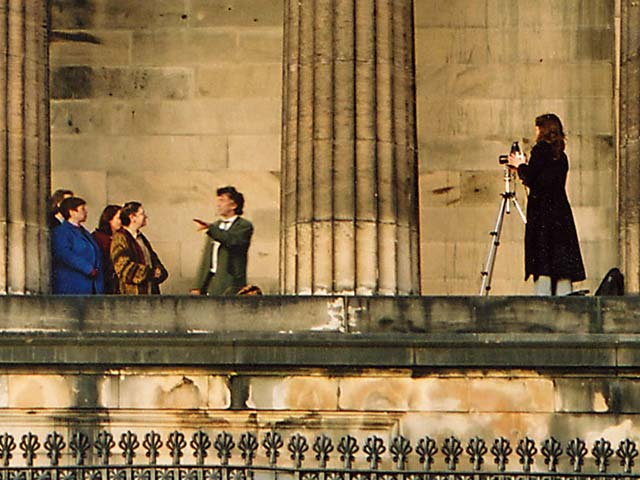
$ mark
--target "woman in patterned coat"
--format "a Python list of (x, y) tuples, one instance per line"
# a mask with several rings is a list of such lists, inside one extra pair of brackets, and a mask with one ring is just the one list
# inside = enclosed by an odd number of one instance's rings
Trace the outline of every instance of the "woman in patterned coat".
[(142, 205), (138, 202), (128, 202), (122, 208), (120, 215), (122, 228), (113, 234), (111, 245), (111, 259), (119, 282), (119, 293), (132, 295), (147, 294), (160, 294), (159, 285), (167, 279), (168, 273), (147, 239), (139, 230), (147, 224), (147, 216)]

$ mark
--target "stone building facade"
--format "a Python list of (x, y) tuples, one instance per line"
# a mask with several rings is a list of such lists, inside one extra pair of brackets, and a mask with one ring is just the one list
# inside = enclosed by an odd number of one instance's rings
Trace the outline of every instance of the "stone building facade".
[[(247, 217), (256, 223), (249, 264), (250, 281), (275, 294), (279, 290), (297, 293), (354, 292), (423, 294), (476, 294), (502, 189), (502, 170), (496, 159), (515, 140), (532, 145), (532, 119), (541, 112), (554, 111), (565, 121), (571, 167), (568, 185), (589, 278), (580, 286), (593, 291), (610, 266), (623, 266), (631, 291), (637, 291), (637, 4), (621, 0), (539, 2), (479, 0), (470, 7), (467, 2), (424, 0), (413, 3), (414, 15), (406, 17), (414, 25), (393, 23), (403, 15), (393, 13), (394, 2), (346, 2), (346, 11), (315, 9), (300, 2), (300, 25), (312, 19), (309, 42), (317, 73), (296, 80), (303, 89), (311, 88), (313, 99), (328, 98), (342, 113), (353, 99), (356, 113), (384, 125), (384, 96), (372, 104), (355, 76), (323, 75), (322, 65), (339, 65), (345, 58), (338, 42), (328, 51), (322, 42), (330, 37), (348, 42), (349, 25), (354, 24), (355, 64), (362, 66), (368, 19), (362, 13), (375, 3), (377, 22), (386, 21), (398, 45), (415, 45), (414, 50), (402, 50), (415, 57), (415, 72), (408, 71), (407, 90), (393, 90), (391, 115), (415, 142), (396, 139), (387, 144), (379, 131), (373, 167), (383, 182), (372, 193), (370, 178), (362, 162), (362, 175), (351, 180), (353, 192), (376, 199), (352, 214), (335, 209), (336, 200), (323, 194), (328, 170), (345, 184), (332, 186), (332, 194), (349, 197), (348, 161), (339, 136), (323, 138), (324, 117), (309, 132), (318, 164), (312, 170), (315, 188), (300, 188), (325, 210), (312, 212), (315, 244), (287, 250), (287, 179), (304, 177), (280, 159), (287, 159), (287, 102), (298, 91), (281, 82), (283, 69), (305, 64), (286, 54), (293, 38), (284, 26), (293, 26), (289, 2), (168, 0), (160, 2), (56, 0), (50, 4), (49, 67), (41, 53), (43, 43), (28, 43), (25, 52), (50, 71), (51, 187), (69, 187), (88, 199), (94, 225), (102, 206), (137, 198), (146, 205), (151, 217), (147, 232), (171, 272), (165, 293), (186, 293), (192, 284), (202, 237), (194, 230), (190, 218), (213, 218), (213, 188), (224, 184), (235, 184), (247, 194)], [(39, 215), (42, 205), (25, 216), (16, 210), (20, 198), (30, 198), (32, 186), (47, 191), (48, 164), (27, 175), (25, 185), (8, 204), (6, 240), (11, 264), (2, 275), (37, 276), (40, 266), (48, 263), (46, 250), (35, 260), (18, 245), (41, 244), (46, 235), (29, 216)], [(494, 293), (521, 294), (531, 290), (522, 280), (522, 225), (517, 218), (507, 217), (494, 277)], [(298, 274), (320, 271), (329, 280), (288, 290), (284, 279), (294, 257), (299, 263)], [(382, 153), (391, 144), (394, 155), (408, 145), (406, 158), (416, 160), (403, 165), (399, 157), (390, 156), (397, 171), (384, 171), (388, 163)], [(365, 146), (369, 133), (353, 131), (360, 153), (352, 158), (372, 159)], [(371, 65), (384, 65), (384, 42), (377, 49)], [(36, 78), (36, 70), (26, 70), (24, 98), (38, 98), (28, 92), (28, 78)], [(355, 277), (382, 279), (378, 289), (369, 281), (347, 285)], [(408, 203), (397, 192), (415, 192), (411, 182), (418, 181), (419, 195), (406, 196)], [(301, 260), (312, 251), (321, 252), (308, 266)], [(298, 210), (309, 203), (303, 195), (293, 202)], [(397, 89), (401, 78), (400, 69), (389, 77)], [(304, 149), (291, 155), (305, 165)], [(336, 19), (335, 29), (314, 29)], [(334, 157), (322, 152), (326, 145), (334, 145)], [(11, 49), (22, 47), (10, 42), (7, 58), (16, 58)], [(341, 97), (344, 84), (356, 94)], [(343, 117), (332, 118), (338, 134)], [(412, 109), (398, 110), (402, 97)], [(26, 288), (29, 291), (46, 290), (46, 284)], [(518, 186), (518, 199), (525, 203), (525, 192)], [(34, 148), (24, 143), (25, 159)], [(416, 102), (410, 101), (413, 76)], [(304, 108), (310, 103), (300, 96), (299, 104)], [(375, 114), (367, 113), (367, 105), (375, 105)]]
[[(173, 429), (264, 433), (278, 427), (289, 437), (298, 432), (393, 436), (404, 434), (415, 444), (425, 433), (442, 440), (452, 435), (542, 439), (584, 437), (590, 444), (602, 435), (614, 443), (639, 436), (637, 297), (537, 299), (387, 295), (391, 293), (474, 293), (502, 185), (497, 158), (515, 138), (530, 146), (532, 119), (540, 111), (555, 110), (566, 122), (573, 165), (569, 186), (593, 288), (609, 265), (622, 262), (631, 292), (637, 292), (638, 224), (638, 4), (632, 0), (581, 0), (526, 2), (518, 0), (438, 1), (363, 0), (306, 2), (171, 0), (136, 2), (120, 0), (5, 0), (0, 7), (4, 68), (0, 70), (3, 104), (0, 157), (3, 176), (0, 290), (6, 293), (46, 293), (48, 268), (44, 197), (51, 187), (71, 187), (89, 200), (94, 222), (102, 204), (138, 198), (152, 214), (148, 234), (173, 274), (167, 293), (187, 291), (201, 240), (192, 229), (190, 217), (211, 215), (214, 187), (232, 182), (247, 194), (247, 215), (257, 225), (249, 277), (270, 292), (278, 291), (278, 247), (282, 233), (279, 210), (294, 207), (289, 228), (320, 230), (326, 245), (298, 244), (293, 271), (321, 268), (308, 284), (292, 283), (292, 293), (347, 293), (341, 296), (189, 297), (65, 297), (5, 295), (0, 298), (0, 414), (3, 430), (18, 437), (28, 429), (42, 436), (52, 431), (120, 434), (158, 429), (164, 437)], [(500, 252), (494, 291), (521, 294), (521, 226), (510, 218)], [(340, 271), (343, 252), (354, 266), (363, 250), (333, 248), (343, 226), (358, 245), (358, 230), (391, 231), (399, 236), (374, 245), (370, 272)], [(375, 208), (340, 212), (345, 177), (380, 200)], [(312, 181), (279, 197), (280, 186), (292, 165)], [(311, 149), (322, 166), (342, 172), (337, 178), (321, 177), (304, 160)], [(392, 165), (399, 170), (377, 177), (388, 190), (368, 190), (374, 173)], [(323, 210), (328, 188), (334, 210), (304, 213), (308, 196)], [(378, 154), (365, 169), (347, 169), (373, 148)], [(366, 282), (385, 268), (391, 291)], [(353, 43), (341, 19), (358, 18)], [(290, 143), (293, 123), (312, 135)], [(380, 44), (374, 53), (361, 40), (374, 32)], [(295, 58), (291, 43), (298, 39), (306, 57)], [(328, 265), (315, 260), (312, 248), (328, 256)], [(372, 119), (389, 130), (372, 134)], [(1, 435), (0, 446), (6, 458), (8, 436)], [(46, 8), (51, 7), (51, 32), (47, 32)], [(307, 118), (310, 98), (314, 101), (313, 119)], [(367, 92), (376, 104), (356, 99)], [(344, 99), (355, 111), (338, 109)], [(419, 213), (420, 237), (412, 214)], [(420, 254), (410, 247), (420, 238)], [(420, 185), (420, 202), (411, 192)], [(398, 216), (379, 215), (387, 208)]]

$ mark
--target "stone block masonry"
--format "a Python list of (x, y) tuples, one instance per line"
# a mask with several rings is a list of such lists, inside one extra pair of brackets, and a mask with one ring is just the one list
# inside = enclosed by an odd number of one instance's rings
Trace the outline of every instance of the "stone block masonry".
[(192, 286), (203, 240), (190, 221), (193, 217), (215, 219), (215, 188), (232, 183), (246, 195), (246, 215), (257, 227), (250, 254), (249, 279), (270, 293), (277, 293), (278, 232), (269, 226), (278, 224), (279, 209), (280, 129), (282, 78), (282, 1), (239, 0), (224, 2), (173, 0), (142, 2), (96, 0), (77, 2), (57, 0), (51, 4), (51, 32), (52, 186), (70, 188), (89, 201), (90, 217), (86, 225), (93, 230), (104, 205), (136, 199), (144, 203), (151, 218), (146, 232), (164, 262), (172, 265), (163, 293), (187, 293)]
[[(516, 138), (531, 148), (534, 116), (550, 110), (559, 114), (566, 126), (571, 169), (567, 183), (589, 278), (580, 287), (594, 290), (609, 267), (625, 264), (632, 291), (637, 291), (637, 172), (635, 164), (637, 41), (633, 34), (639, 12), (634, 2), (609, 0), (523, 1), (478, 0), (473, 2), (429, 0), (413, 1), (416, 89), (416, 128), (419, 177), (414, 179), (400, 168), (396, 184), (389, 162), (380, 160), (398, 155), (389, 142), (411, 128), (401, 111), (372, 123), (376, 111), (400, 105), (407, 76), (398, 69), (391, 77), (384, 61), (394, 48), (384, 40), (407, 41), (400, 24), (378, 24), (374, 39), (366, 11), (401, 2), (345, 1), (318, 4), (318, 9), (302, 8), (299, 22), (287, 14), (283, 0), (167, 0), (152, 2), (54, 0), (51, 6), (52, 186), (69, 186), (88, 196), (93, 224), (105, 202), (120, 202), (133, 198), (120, 180), (131, 169), (148, 179), (134, 196), (140, 200), (153, 199), (149, 237), (158, 243), (168, 230), (171, 238), (161, 248), (160, 257), (179, 256), (180, 271), (173, 272), (164, 291), (184, 294), (191, 285), (200, 237), (184, 222), (179, 226), (156, 223), (157, 219), (212, 215), (211, 189), (232, 182), (247, 194), (247, 217), (269, 226), (257, 229), (249, 261), (249, 280), (276, 294), (280, 276), (307, 282), (314, 274), (319, 287), (300, 288), (299, 292), (330, 291), (334, 282), (344, 292), (356, 274), (367, 281), (363, 293), (394, 273), (391, 260), (411, 257), (397, 272), (400, 279), (418, 270), (412, 262), (419, 257), (420, 289), (423, 294), (476, 294), (498, 206), (502, 172), (496, 160)], [(402, 192), (413, 180), (419, 181), (419, 254), (412, 246), (418, 230), (396, 234), (388, 227), (378, 232), (365, 222), (355, 229), (335, 198), (357, 198), (358, 219), (391, 218), (404, 224), (409, 209), (400, 206), (396, 215), (384, 194), (374, 203), (367, 192)], [(498, 294), (529, 293), (532, 287), (522, 282), (522, 226), (508, 219), (497, 261), (493, 292)], [(316, 227), (278, 228), (281, 199), (290, 203), (295, 191), (300, 193), (298, 217), (307, 219), (311, 205)], [(323, 163), (308, 169), (308, 147), (317, 143), (313, 158), (360, 158), (352, 173), (358, 184), (341, 180), (352, 175), (346, 159), (334, 172)], [(282, 132), (289, 131), (288, 147), (302, 167), (289, 175), (280, 173)], [(621, 158), (616, 159), (616, 58), (620, 57)], [(292, 96), (300, 92), (300, 116), (291, 115), (294, 104), (282, 98), (283, 85)], [(358, 71), (351, 67), (342, 43), (356, 46)], [(332, 262), (306, 255), (312, 249), (337, 252)], [(375, 44), (381, 70), (374, 74), (366, 69)], [(364, 180), (378, 160), (379, 186)], [(345, 124), (356, 102), (357, 132)], [(293, 56), (297, 31), (302, 35), (300, 63)], [(340, 180), (330, 195), (321, 188), (330, 177)], [(370, 99), (393, 89), (392, 104)], [(302, 67), (286, 69), (291, 85), (281, 84), (284, 64)], [(293, 137), (294, 119), (300, 119), (300, 137)], [(376, 254), (394, 257), (388, 261), (371, 260)], [(293, 182), (318, 187), (295, 190)], [(347, 253), (355, 241), (358, 254)], [(284, 42), (284, 25), (292, 35)], [(522, 204), (527, 194), (518, 186)], [(295, 156), (295, 144), (305, 147)], [(170, 191), (172, 201), (160, 199)]]
[[(362, 444), (368, 436), (377, 435), (387, 444), (401, 434), (415, 447), (426, 434), (440, 445), (453, 435), (464, 442), (478, 435), (490, 443), (503, 436), (513, 444), (526, 436), (539, 444), (552, 436), (564, 445), (579, 436), (590, 445), (604, 436), (615, 447), (625, 438), (636, 439), (640, 433), (640, 406), (638, 402), (640, 354), (636, 317), (638, 298), (605, 299), (569, 298), (558, 301), (509, 298), (388, 298), (352, 297), (310, 298), (274, 297), (219, 300), (183, 297), (147, 298), (5, 297), (0, 300), (0, 417), (3, 431), (18, 437), (30, 430), (43, 438), (54, 430), (69, 438), (78, 431), (94, 438), (103, 429), (116, 438), (131, 430), (141, 441), (151, 429), (166, 439), (177, 429), (189, 438), (200, 429), (211, 434), (225, 431), (237, 440), (247, 431), (261, 438), (276, 428), (287, 440), (300, 432), (312, 441), (319, 433), (338, 439), (348, 434)], [(433, 468), (446, 468), (446, 464), (436, 463)]]
[[(474, 294), (479, 286), (479, 274), (490, 245), (489, 231), (494, 227), (502, 189), (502, 170), (497, 161), (498, 155), (507, 152), (511, 141), (520, 140), (527, 153), (534, 144), (534, 117), (550, 111), (557, 113), (565, 124), (570, 167), (567, 188), (574, 211), (588, 277), (583, 286), (593, 292), (608, 269), (618, 264), (616, 198), (606, 194), (617, 190), (614, 116), (616, 13), (613, 0), (578, 0), (533, 2), (484, 0), (475, 2), (449, 1), (445, 8), (439, 0), (415, 1), (418, 129), (421, 187), (422, 294)], [(518, 218), (505, 218), (505, 229), (498, 255), (493, 293), (531, 293), (531, 286), (523, 282), (523, 226)], [(623, 169), (627, 185), (633, 185), (637, 169)], [(517, 183), (516, 194), (524, 206), (526, 191)], [(627, 18), (631, 23), (636, 15), (632, 10)], [(438, 258), (444, 252), (445, 260)]]

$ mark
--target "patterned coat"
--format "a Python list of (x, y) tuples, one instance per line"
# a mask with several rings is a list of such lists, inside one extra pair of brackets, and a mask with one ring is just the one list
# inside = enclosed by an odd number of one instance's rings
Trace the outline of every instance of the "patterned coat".
[[(131, 295), (148, 294), (160, 294), (159, 284), (167, 279), (168, 273), (151, 246), (150, 242), (141, 233), (140, 236), (150, 253), (151, 259), (151, 265), (146, 264), (142, 250), (133, 236), (126, 229), (122, 228), (113, 234), (111, 245), (111, 258), (115, 272), (118, 278), (119, 288), (119, 293)], [(161, 276), (157, 279), (152, 278), (155, 268), (161, 268)]]

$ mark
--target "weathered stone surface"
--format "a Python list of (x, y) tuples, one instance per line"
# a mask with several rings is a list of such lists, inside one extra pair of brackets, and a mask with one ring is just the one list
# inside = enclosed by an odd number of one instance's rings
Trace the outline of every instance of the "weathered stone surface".
[(213, 2), (209, 0), (195, 0), (190, 3), (193, 14), (192, 25), (200, 27), (247, 27), (282, 26), (283, 0), (234, 0), (222, 2)]
[(197, 69), (196, 91), (199, 96), (205, 97), (228, 98), (265, 97), (280, 98), (282, 89), (282, 68), (278, 61), (271, 64), (225, 65), (201, 67)]
[(573, 378), (560, 378), (555, 380), (555, 410), (558, 412), (611, 412), (613, 404), (612, 399), (613, 392), (611, 381), (604, 376), (593, 376), (588, 378), (583, 377)]
[(103, 209), (107, 204), (108, 200), (107, 184), (106, 181), (107, 176), (105, 172), (99, 171), (65, 170), (60, 169), (52, 172), (51, 182), (54, 189), (61, 188), (72, 190), (78, 196), (86, 200), (89, 213), (88, 219), (85, 223), (86, 228), (92, 231), (97, 225), (99, 217)]
[[(463, 254), (455, 247), (480, 242), (494, 225), (499, 199), (491, 200), (502, 189), (501, 168), (497, 164), (497, 156), (506, 152), (511, 140), (519, 140), (527, 152), (533, 143), (533, 118), (545, 111), (555, 111), (563, 119), (568, 137), (568, 152), (571, 164), (567, 190), (575, 207), (591, 207), (590, 213), (574, 211), (582, 242), (589, 242), (583, 255), (589, 279), (576, 287), (595, 290), (603, 272), (603, 266), (617, 249), (615, 228), (609, 209), (616, 206), (613, 149), (612, 98), (614, 19), (611, 2), (595, 1), (542, 2), (525, 6), (516, 2), (481, 1), (471, 9), (463, 2), (449, 2), (447, 8), (435, 8), (430, 0), (415, 5), (420, 170), (449, 180), (453, 171), (460, 174), (460, 195), (451, 189), (440, 195), (433, 195), (435, 188), (423, 178), (421, 186), (421, 240), (423, 264), (423, 293), (446, 294), (471, 294), (475, 289), (477, 264), (484, 261), (489, 243)], [(532, 289), (522, 282), (521, 245), (516, 255), (508, 242), (518, 242), (522, 238), (512, 218), (507, 217), (492, 286), (495, 293), (523, 294)], [(467, 274), (453, 274), (457, 258), (467, 266)], [(526, 194), (516, 181), (518, 195), (524, 208)], [(437, 267), (433, 268), (428, 259), (430, 254)], [(481, 204), (493, 213), (482, 213)], [(444, 262), (437, 256), (445, 254)]]
[(141, 65), (153, 65), (176, 66), (222, 62), (221, 63), (239, 61), (237, 32), (204, 29), (202, 30), (193, 30), (143, 31), (134, 33), (132, 39), (132, 62)]
[(7, 375), (6, 380), (8, 388), (8, 406), (11, 408), (34, 408), (39, 409), (48, 408), (52, 409), (59, 408), (69, 408), (75, 406), (73, 390), (74, 380), (73, 376), (66, 376), (62, 374), (33, 374), (29, 375)]
[(61, 101), (52, 103), (51, 112), (51, 129), (52, 135), (60, 134), (69, 135), (77, 135), (81, 133), (97, 133), (108, 132), (112, 129), (109, 120), (109, 112), (100, 108), (99, 106), (86, 101)]
[(107, 112), (111, 118), (112, 133), (119, 135), (147, 135), (151, 134), (164, 135), (190, 135), (274, 134), (278, 131), (279, 123), (278, 113), (280, 108), (279, 102), (265, 99), (245, 99), (241, 102), (225, 99), (218, 100), (204, 99), (199, 101), (171, 102), (153, 102), (113, 104)]
[[(228, 137), (229, 143), (229, 168), (241, 171), (254, 170), (262, 172), (279, 172), (280, 168), (280, 137), (277, 135), (233, 135)], [(270, 234), (278, 232), (270, 232), (269, 238), (275, 238)], [(270, 201), (275, 202), (275, 197)]]
[(159, 0), (152, 2), (142, 2), (131, 9), (131, 3), (126, 0), (89, 0), (80, 2), (73, 0), (54, 0), (51, 7), (54, 28), (65, 29), (89, 29), (93, 28), (114, 29), (129, 29), (181, 27), (188, 25), (188, 10), (185, 0)]
[(190, 71), (183, 69), (157, 69), (147, 68), (143, 69), (121, 68), (93, 68), (85, 66), (79, 67), (61, 67), (52, 71), (52, 79), (51, 98), (56, 99), (71, 99), (94, 98), (135, 99), (139, 98), (163, 100), (182, 100), (190, 96), (190, 89), (193, 82), (190, 75)]
[(282, 31), (279, 29), (270, 29), (257, 31), (241, 32), (238, 36), (238, 58), (248, 62), (269, 62), (280, 63), (282, 60)]
[(553, 382), (547, 379), (535, 378), (502, 379), (494, 378), (474, 378), (469, 381), (469, 406), (471, 411), (526, 412), (532, 413), (541, 412), (554, 412)]
[[(201, 248), (185, 248), (195, 242), (190, 219), (195, 216), (213, 217), (212, 194), (219, 185), (234, 184), (249, 198), (256, 214), (276, 220), (280, 194), (272, 172), (279, 171), (280, 144), (282, 25), (282, 4), (277, 2), (195, 2), (180, 0), (141, 2), (94, 0), (85, 1), (57, 0), (51, 4), (52, 24), (51, 72), (53, 169), (56, 186), (75, 185), (76, 194), (89, 198), (94, 206), (87, 224), (94, 225), (104, 204), (137, 198), (159, 215), (180, 219), (163, 232), (151, 222), (148, 229), (172, 270), (163, 292), (185, 293), (191, 284)], [(274, 228), (261, 228), (272, 236), (256, 235), (253, 242), (260, 261), (250, 262), (250, 279), (269, 293), (277, 292), (277, 245), (278, 234)], [(103, 173), (95, 177), (97, 196), (76, 178), (75, 171)], [(239, 172), (247, 170), (263, 174), (247, 178)], [(127, 181), (125, 173), (135, 172), (136, 177)]]
[(339, 383), (337, 379), (322, 377), (314, 377), (295, 376), (291, 377), (255, 377), (250, 379), (248, 398), (245, 407), (260, 410), (319, 410), (326, 411), (337, 410), (338, 404)]
[[(550, 110), (558, 112), (566, 125), (571, 169), (567, 186), (573, 206), (590, 208), (576, 214), (589, 280), (578, 286), (594, 291), (605, 271), (617, 262), (617, 230), (610, 213), (616, 208), (613, 108), (614, 11), (610, 0), (545, 0), (526, 6), (516, 2), (480, 0), (471, 7), (462, 0), (451, 0), (445, 7), (435, 0), (415, 2), (418, 132), (421, 178), (422, 293), (431, 294), (474, 294), (499, 200), (492, 197), (503, 186), (497, 156), (507, 151), (512, 140), (532, 139), (534, 115)], [(199, 171), (216, 186), (230, 168), (266, 172), (279, 170), (280, 105), (283, 2), (236, 0), (222, 2), (171, 0), (138, 3), (98, 0), (83, 2), (56, 0), (51, 5), (53, 31), (50, 62), (55, 72), (62, 68), (139, 72), (151, 70), (160, 82), (180, 71), (180, 88), (154, 84), (144, 90), (129, 89), (131, 78), (107, 76), (98, 82), (92, 77), (90, 93), (84, 100), (52, 101), (52, 137), (54, 179), (72, 184), (76, 164), (84, 171), (121, 171), (130, 165), (145, 171)], [(525, 294), (532, 288), (522, 281), (521, 226), (508, 218), (492, 287), (494, 293)], [(276, 285), (278, 273), (272, 266), (274, 252), (250, 263), (251, 277), (263, 285)], [(254, 239), (255, 251), (275, 252), (277, 228), (261, 229)], [(73, 99), (87, 94), (89, 84), (54, 81), (55, 90)], [(280, 195), (269, 187), (258, 201), (270, 206), (267, 217), (274, 218)], [(182, 274), (170, 277), (166, 291), (181, 291), (189, 281)], [(633, 59), (637, 39), (632, 35), (623, 42), (623, 58)], [(362, 129), (357, 138), (389, 138), (388, 131), (372, 132)], [(459, 178), (464, 191), (433, 192)], [(144, 105), (144, 98), (163, 98), (181, 98), (161, 105)], [(182, 205), (184, 211), (195, 208), (202, 194), (197, 193)], [(361, 158), (371, 158), (371, 151), (355, 146)], [(273, 99), (270, 108), (249, 100)], [(351, 23), (335, 32), (341, 36), (351, 31)], [(181, 259), (181, 265), (195, 265), (194, 257)], [(637, 82), (626, 82), (629, 99)], [(378, 24), (377, 34), (383, 43), (385, 32)], [(109, 201), (120, 199), (105, 187)], [(357, 18), (361, 34), (369, 28)], [(336, 68), (342, 82), (347, 70)], [(357, 71), (361, 78), (370, 78), (370, 72)], [(108, 95), (110, 89), (117, 91), (117, 101)], [(75, 144), (75, 136), (92, 134)], [(633, 61), (624, 65), (633, 76)], [(340, 126), (339, 135), (354, 135)], [(272, 183), (268, 176), (251, 178)], [(367, 100), (358, 113), (373, 104)], [(364, 47), (359, 61), (371, 50)], [(211, 99), (230, 100), (213, 105)], [(364, 196), (355, 191), (360, 206)], [(163, 212), (171, 207), (157, 203)], [(194, 242), (184, 235), (180, 242)], [(636, 21), (625, 12), (627, 22)], [(631, 237), (623, 245), (634, 245)]]
[(94, 31), (90, 33), (82, 32), (70, 32), (54, 31), (51, 35), (50, 52), (51, 66), (54, 68), (59, 65), (109, 66), (120, 66), (130, 64), (131, 32), (125, 31)]
[[(208, 407), (209, 393), (208, 377), (201, 375), (187, 375), (182, 376), (168, 375), (124, 375), (109, 377), (109, 381), (118, 383), (118, 399), (105, 399), (105, 406), (109, 408), (137, 408), (156, 409), (177, 408), (188, 409)], [(225, 407), (223, 405), (210, 405), (215, 408)]]
[[(132, 167), (136, 171), (153, 171), (164, 172), (205, 171), (210, 168), (215, 169), (225, 169), (228, 162), (228, 139), (224, 136), (161, 135), (108, 137), (100, 136), (68, 135), (64, 136), (60, 135), (52, 149), (52, 162), (55, 166), (55, 170), (79, 170), (83, 169), (104, 170), (110, 173), (122, 173), (131, 171)], [(178, 155), (181, 159), (180, 165), (174, 161)]]

